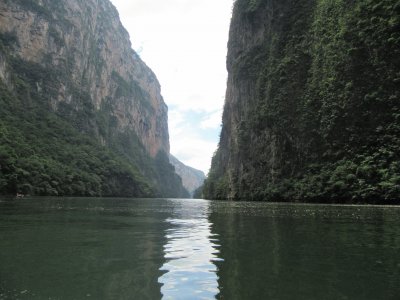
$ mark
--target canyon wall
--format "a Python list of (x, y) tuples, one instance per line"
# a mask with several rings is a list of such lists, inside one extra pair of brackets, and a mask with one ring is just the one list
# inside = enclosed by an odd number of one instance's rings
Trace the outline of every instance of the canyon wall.
[[(87, 136), (102, 151), (107, 151), (119, 157), (121, 165), (128, 164), (132, 169), (131, 176), (149, 184), (146, 188), (142, 187), (138, 194), (148, 194), (172, 196), (183, 191), (179, 178), (168, 161), (169, 150), (168, 111), (160, 92), (160, 85), (155, 75), (132, 49), (129, 35), (121, 24), (117, 10), (108, 0), (73, 0), (69, 1), (51, 0), (5, 0), (0, 2), (0, 77), (4, 91), (3, 99), (13, 98), (4, 114), (8, 116), (10, 121), (4, 118), (3, 127), (11, 130), (23, 126), (10, 117), (13, 109), (34, 106), (47, 116), (52, 116), (59, 122), (66, 122), (73, 131), (72, 135)], [(9, 184), (7, 189), (15, 191), (21, 188), (19, 183)], [(27, 114), (22, 112), (18, 117), (25, 122), (33, 110)], [(26, 143), (26, 129), (19, 128), (23, 139)], [(172, 181), (176, 191), (165, 186)], [(48, 179), (51, 189), (57, 190)], [(95, 172), (88, 167), (87, 173)], [(60, 158), (53, 159), (60, 164)], [(33, 121), (33, 128), (38, 124)], [(70, 164), (63, 161), (64, 166)]]
[(393, 0), (366, 1), (287, 0), (236, 0), (231, 23), (227, 58), (228, 80), (219, 147), (213, 159), (211, 170), (203, 190), (203, 195), (210, 199), (285, 201), (397, 203), (400, 198), (400, 139), (399, 89), (400, 75), (400, 4)]

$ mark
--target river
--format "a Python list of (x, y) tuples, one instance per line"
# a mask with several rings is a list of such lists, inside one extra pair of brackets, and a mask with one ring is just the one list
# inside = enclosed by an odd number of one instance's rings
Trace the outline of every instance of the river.
[(0, 203), (0, 299), (229, 299), (285, 299), (289, 300), (354, 299), (367, 300), (400, 299), (400, 207), (289, 204), (163, 199), (52, 198), (33, 198), (13, 199), (1, 198)]

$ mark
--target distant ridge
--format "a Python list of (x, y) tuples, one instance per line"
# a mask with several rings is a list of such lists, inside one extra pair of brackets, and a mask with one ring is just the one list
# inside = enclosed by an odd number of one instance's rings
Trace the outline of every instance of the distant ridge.
[(171, 154), (170, 154), (169, 158), (171, 163), (175, 168), (176, 173), (182, 178), (182, 183), (184, 187), (185, 187), (192, 197), (193, 197), (194, 191), (198, 188), (203, 184), (206, 177), (204, 173), (204, 172), (201, 171), (191, 167), (184, 164), (176, 158)]

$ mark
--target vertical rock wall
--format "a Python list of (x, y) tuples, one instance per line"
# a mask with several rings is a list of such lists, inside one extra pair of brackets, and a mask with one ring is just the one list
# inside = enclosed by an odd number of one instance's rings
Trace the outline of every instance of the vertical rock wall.
[[(137, 135), (149, 154), (154, 158), (159, 151), (169, 152), (169, 143), (167, 113), (167, 108), (160, 93), (160, 86), (155, 75), (132, 49), (128, 34), (121, 24), (117, 11), (109, 0), (92, 0), (82, 1), (78, 0), (64, 1), (45, 0), (13, 1), (0, 1), (0, 32), (16, 38), (12, 56), (24, 61), (38, 64), (58, 71), (58, 78), (49, 78), (54, 91), (50, 98), (52, 107), (56, 112), (63, 103), (78, 111), (82, 103), (78, 96), (84, 95), (96, 111), (107, 108), (108, 113), (116, 119), (118, 131), (133, 130)], [(0, 69), (3, 79), (7, 71), (7, 64), (1, 63)], [(49, 82), (37, 82), (38, 88)]]

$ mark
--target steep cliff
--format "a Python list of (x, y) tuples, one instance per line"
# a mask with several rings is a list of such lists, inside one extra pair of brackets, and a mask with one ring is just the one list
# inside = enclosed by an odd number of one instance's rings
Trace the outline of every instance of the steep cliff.
[(212, 167), (203, 191), (206, 198), (282, 201), (350, 202), (398, 203), (400, 197), (400, 106), (400, 3), (394, 0), (362, 1), (318, 0), (236, 0), (230, 30), (227, 61), (228, 81), (220, 143), (212, 162)]
[[(122, 26), (116, 10), (109, 0), (73, 0), (69, 1), (51, 0), (5, 0), (0, 2), (0, 32), (1, 126), (1, 177), (0, 190), (4, 192), (23, 192), (47, 194), (137, 195), (148, 195), (179, 196), (183, 189), (179, 178), (168, 161), (169, 145), (167, 118), (167, 108), (160, 93), (160, 86), (156, 77), (132, 49), (128, 34)], [(27, 174), (32, 172), (36, 163), (41, 169), (42, 188)], [(56, 169), (63, 169), (65, 175), (52, 176)], [(59, 186), (81, 186), (68, 190)], [(11, 138), (13, 134), (19, 137), (18, 143)], [(46, 169), (55, 169), (46, 174)], [(28, 153), (22, 153), (25, 146)]]
[(193, 197), (195, 190), (202, 186), (206, 177), (204, 173), (201, 171), (193, 168), (184, 164), (175, 157), (172, 155), (169, 156), (170, 162), (175, 168), (176, 173), (182, 178), (182, 183), (183, 185), (190, 194)]

